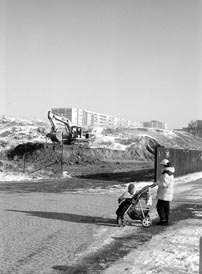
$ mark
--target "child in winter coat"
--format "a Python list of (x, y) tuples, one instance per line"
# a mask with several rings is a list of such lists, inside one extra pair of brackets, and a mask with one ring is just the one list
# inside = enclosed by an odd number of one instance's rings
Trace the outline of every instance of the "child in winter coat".
[(157, 210), (160, 220), (157, 224), (158, 225), (168, 225), (169, 223), (170, 207), (170, 203), (173, 199), (174, 185), (174, 175), (175, 169), (169, 161), (170, 160), (165, 159), (161, 161), (160, 165), (164, 166), (163, 167), (161, 175), (157, 183), (158, 187), (157, 194), (157, 204), (156, 206)]
[(132, 183), (131, 182), (128, 186), (128, 191), (124, 192), (118, 199), (118, 203), (120, 203), (124, 200), (128, 198), (132, 198), (136, 191), (135, 189), (135, 185)]
[(124, 214), (130, 203), (130, 201), (135, 193), (136, 192), (135, 189), (135, 185), (131, 183), (131, 184), (128, 185), (128, 191), (124, 192), (118, 199), (119, 206), (116, 212), (117, 218), (117, 225), (119, 222), (118, 223), (119, 217), (122, 221), (123, 226), (124, 224)]

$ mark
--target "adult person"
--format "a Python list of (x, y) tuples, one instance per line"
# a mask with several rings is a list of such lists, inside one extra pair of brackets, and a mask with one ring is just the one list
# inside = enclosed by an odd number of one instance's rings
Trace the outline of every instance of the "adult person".
[(160, 164), (163, 168), (162, 167), (162, 172), (160, 177), (156, 184), (158, 185), (157, 196), (157, 204), (156, 206), (157, 210), (160, 220), (157, 224), (158, 225), (169, 225), (170, 206), (170, 202), (173, 200), (174, 184), (174, 175), (175, 169), (172, 165), (170, 161), (167, 159), (163, 159), (160, 163)]

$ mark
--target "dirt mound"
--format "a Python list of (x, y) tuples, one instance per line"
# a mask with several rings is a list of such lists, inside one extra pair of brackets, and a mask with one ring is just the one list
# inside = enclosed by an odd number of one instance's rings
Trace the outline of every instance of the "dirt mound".
[(170, 148), (177, 148), (202, 150), (202, 138), (194, 136), (187, 132), (179, 131), (172, 131), (156, 129), (138, 128), (119, 128), (93, 129), (94, 138), (90, 140), (88, 145), (64, 145), (63, 157), (60, 144), (55, 145), (46, 138), (46, 134), (50, 131), (50, 126), (47, 122), (39, 121), (31, 121), (33, 122), (2, 117), (0, 120), (0, 148), (1, 164), (0, 171), (5, 170), (16, 170), (25, 171), (32, 173), (38, 170), (54, 174), (61, 170), (61, 160), (67, 166), (83, 163), (95, 163), (101, 161), (108, 161), (112, 160), (117, 161), (129, 160), (140, 161), (153, 161), (156, 147), (163, 146)]
[[(16, 146), (14, 149), (10, 149), (7, 153), (7, 157), (10, 161), (9, 162), (13, 167), (16, 171), (16, 166), (18, 166), (19, 170), (23, 172), (34, 173), (39, 171), (43, 171), (52, 174), (56, 174), (61, 172), (61, 162), (65, 170), (69, 165), (82, 164), (91, 164), (102, 161), (107, 161), (111, 160), (118, 161), (128, 160), (143, 161), (154, 161), (154, 150), (148, 142), (143, 141), (138, 144), (133, 144), (129, 146), (124, 150), (116, 150), (103, 147), (99, 148), (94, 148), (83, 146), (75, 145), (63, 146), (63, 153), (62, 148), (58, 143), (57, 145), (41, 143), (32, 143), (30, 142)], [(11, 165), (9, 169), (11, 170)]]
[(12, 160), (16, 157), (22, 157), (27, 154), (32, 155), (36, 150), (40, 150), (40, 149), (44, 148), (44, 144), (42, 143), (35, 143), (29, 142), (27, 143), (26, 143), (18, 145), (13, 149), (8, 150), (7, 155), (8, 159)]

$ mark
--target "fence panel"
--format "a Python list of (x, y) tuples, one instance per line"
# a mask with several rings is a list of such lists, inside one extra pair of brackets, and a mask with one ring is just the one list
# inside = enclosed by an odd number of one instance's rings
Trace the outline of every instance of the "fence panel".
[(202, 171), (202, 151), (193, 150), (181, 149), (174, 149), (162, 147), (157, 147), (156, 151), (155, 160), (155, 181), (157, 181), (161, 173), (161, 168), (159, 164), (164, 158), (169, 159), (167, 160), (171, 161), (175, 168), (175, 177), (182, 176), (191, 173)]

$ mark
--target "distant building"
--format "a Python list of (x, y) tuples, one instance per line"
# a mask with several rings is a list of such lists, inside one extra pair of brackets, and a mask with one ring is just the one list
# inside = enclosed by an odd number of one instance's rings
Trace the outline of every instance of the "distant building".
[(144, 122), (143, 123), (143, 127), (150, 128), (165, 129), (167, 129), (167, 123), (159, 121), (153, 120), (152, 121)]
[(125, 127), (142, 127), (142, 124), (140, 123), (127, 120), (104, 114), (98, 113), (83, 109), (75, 108), (51, 108), (52, 112), (55, 114), (68, 118), (72, 123), (73, 124), (84, 127), (107, 127), (105, 126), (112, 127), (120, 127), (118, 126)]

